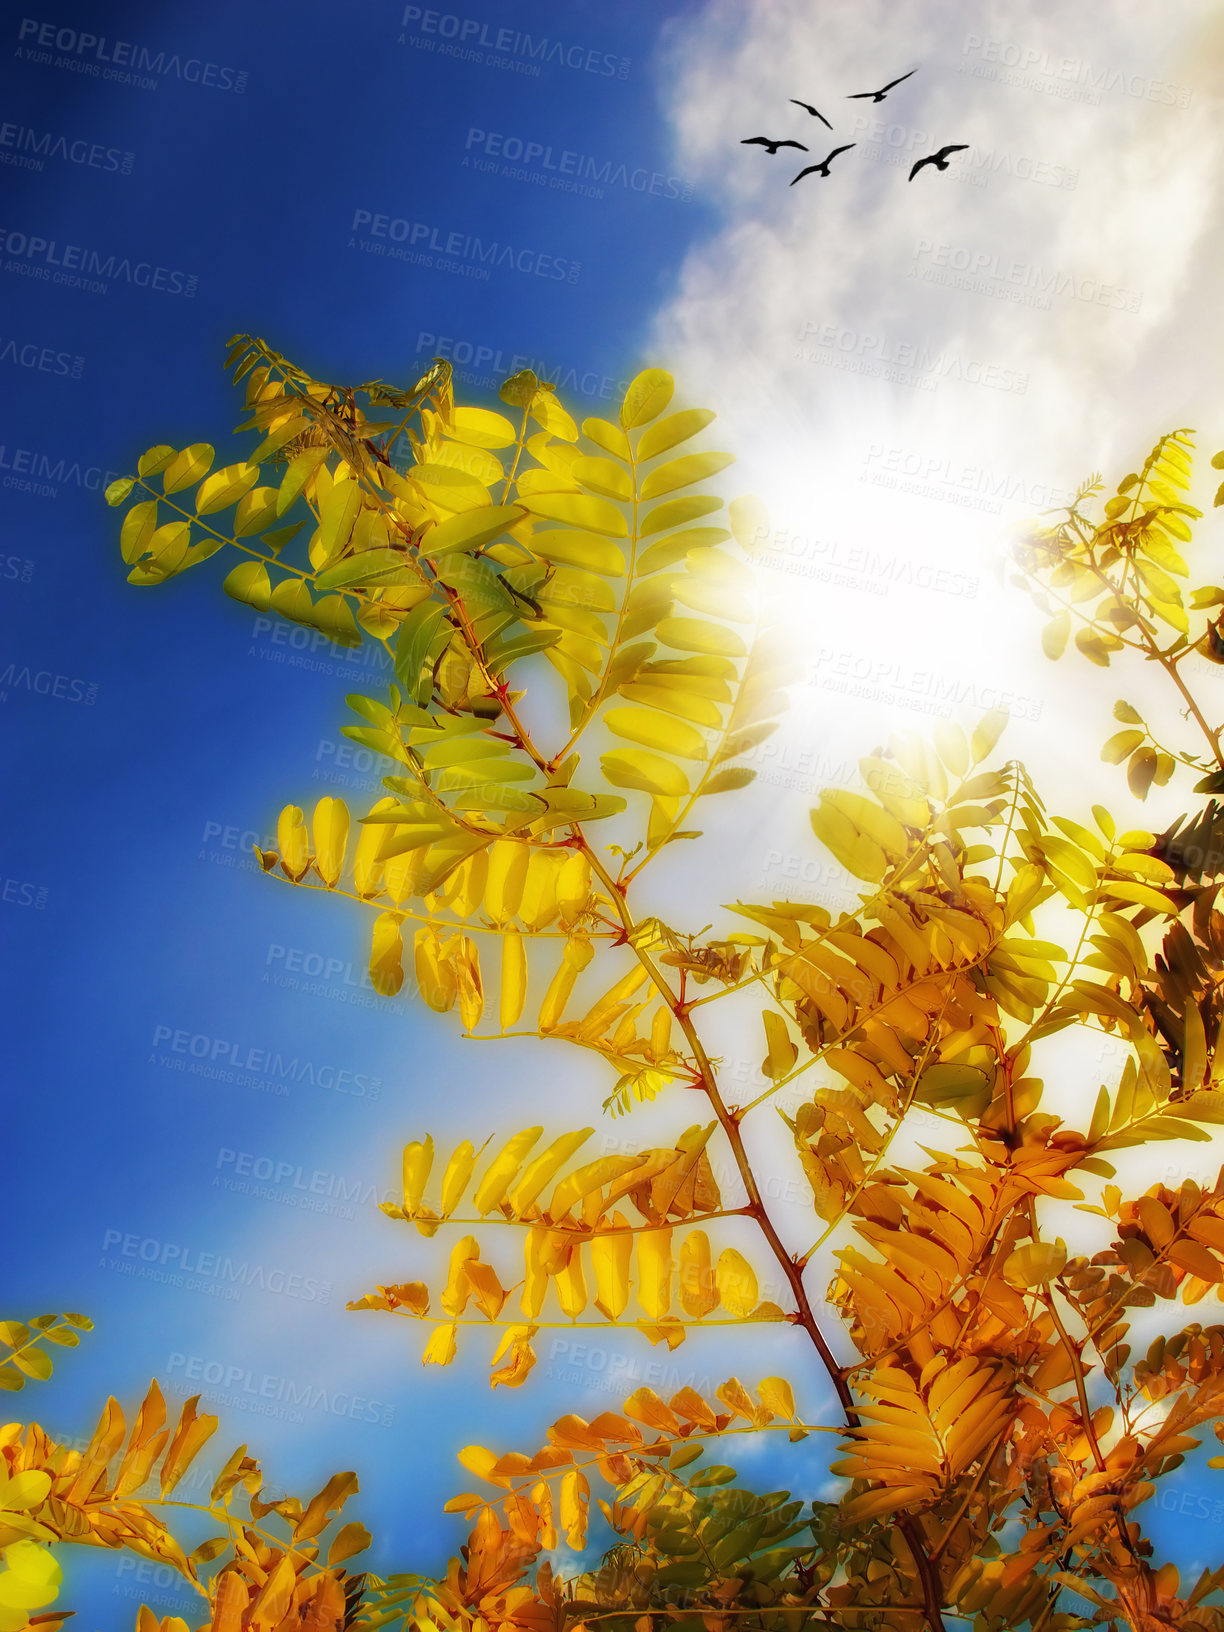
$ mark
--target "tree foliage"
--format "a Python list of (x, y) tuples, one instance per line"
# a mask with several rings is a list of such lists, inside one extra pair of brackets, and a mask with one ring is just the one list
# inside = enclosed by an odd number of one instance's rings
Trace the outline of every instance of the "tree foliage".
[[(383, 794), (355, 822), (338, 797), (284, 809), (262, 869), (288, 886), (348, 897), (368, 915), (373, 985), (387, 998), (411, 991), (478, 1040), (522, 1035), (579, 1046), (606, 1061), (606, 1115), (675, 1104), (674, 1130), (656, 1147), (592, 1155), (593, 1127), (480, 1130), (443, 1154), (422, 1128), (405, 1144), (393, 1225), (438, 1243), (432, 1279), (373, 1287), (349, 1306), (416, 1324), (425, 1362), (449, 1364), (461, 1343), (485, 1343), (492, 1387), (527, 1385), (541, 1329), (615, 1328), (667, 1351), (720, 1324), (784, 1327), (812, 1361), (798, 1373), (661, 1396), (644, 1387), (592, 1421), (562, 1414), (539, 1447), (460, 1451), (470, 1486), (448, 1504), (471, 1528), (446, 1577), (346, 1575), (367, 1534), (349, 1523), (322, 1554), (318, 1539), (357, 1484), (340, 1473), (310, 1502), (262, 1500), (260, 1470), (239, 1447), (202, 1503), (220, 1533), (187, 1555), (167, 1528), (170, 1494), (215, 1424), (189, 1401), (172, 1432), (154, 1384), (130, 1433), (113, 1400), (84, 1453), (51, 1444), (37, 1427), (7, 1429), (8, 1503), (11, 1620), (48, 1601), (48, 1543), (129, 1546), (199, 1585), (214, 1632), (391, 1627), (420, 1632), (579, 1628), (940, 1628), (1224, 1627), (1223, 1569), (1184, 1586), (1142, 1533), (1143, 1505), (1211, 1425), (1224, 1438), (1224, 1326), (1186, 1320), (1181, 1307), (1224, 1295), (1224, 1178), (1124, 1195), (1111, 1155), (1128, 1147), (1210, 1138), (1224, 1117), (1223, 924), (1215, 800), (1157, 836), (1104, 809), (1051, 817), (1023, 767), (994, 757), (1004, 717), (895, 737), (860, 762), (861, 787), (820, 794), (813, 837), (861, 887), (851, 913), (785, 901), (728, 903), (720, 931), (676, 929), (642, 905), (641, 874), (722, 794), (752, 780), (745, 758), (776, 726), (790, 672), (775, 631), (759, 627), (753, 552), (761, 510), (701, 490), (730, 460), (694, 444), (714, 416), (673, 405), (671, 376), (651, 368), (632, 381), (616, 420), (573, 420), (550, 387), (524, 372), (501, 387), (502, 411), (456, 405), (441, 361), (411, 387), (325, 385), (245, 335), (228, 355), (258, 444), (245, 461), (215, 471), (211, 446), (153, 447), (110, 492), (131, 582), (156, 586), (229, 546), (228, 595), (349, 644), (382, 642), (396, 675), (383, 696), (351, 696), (348, 735), (392, 762)], [(1213, 585), (1184, 598), (1191, 438), (1167, 436), (1092, 520), (1096, 483), (1020, 550), (1021, 579), (1047, 610), (1047, 655), (1069, 644), (1100, 667), (1131, 649), (1163, 671), (1206, 750), (1165, 748), (1129, 703), (1106, 750), (1139, 798), (1189, 765), (1205, 795), (1224, 791), (1220, 739), (1188, 686), (1191, 658), (1224, 659)], [(816, 1503), (740, 1488), (730, 1464), (737, 1436), (831, 1434), (840, 1496)], [(776, 1111), (811, 1193), (814, 1240), (801, 1251), (781, 1237), (743, 1129)], [(764, 1091), (734, 1103), (704, 1032), (708, 1005), (729, 1005), (762, 1060)], [(1121, 1076), (1089, 1087), (1083, 1118), (1059, 1083), (1058, 1035), (1076, 1029), (1123, 1045)], [(1098, 1251), (1074, 1252), (1056, 1232), (1072, 1208)], [(565, 1566), (595, 1538), (605, 1552), (594, 1566)]]

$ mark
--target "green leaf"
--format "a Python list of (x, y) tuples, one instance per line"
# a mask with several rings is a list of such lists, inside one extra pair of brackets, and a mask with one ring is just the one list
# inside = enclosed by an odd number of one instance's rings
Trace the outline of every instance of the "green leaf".
[(318, 573), (315, 579), (316, 588), (323, 591), (354, 585), (375, 584), (395, 573), (404, 572), (411, 558), (403, 551), (385, 547), (366, 551), (360, 554), (346, 557)]
[(523, 658), (534, 655), (554, 645), (561, 637), (561, 629), (529, 629), (512, 636), (501, 635), (485, 644), (484, 653), (487, 664), (495, 671), (502, 672), (512, 664)]
[(530, 369), (519, 372), (506, 379), (499, 388), (498, 396), (509, 405), (528, 409), (539, 389), (539, 379)]
[(428, 600), (413, 610), (400, 626), (395, 643), (395, 671), (398, 678), (414, 701), (422, 701), (423, 682), (421, 672), (429, 647), (445, 616), (445, 606)]
[(325, 460), (330, 450), (327, 446), (309, 448), (296, 455), (287, 466), (279, 488), (276, 510), (278, 515), (283, 515), (302, 493), (306, 480)]
[(463, 511), (434, 526), (423, 535), (419, 547), (422, 554), (432, 557), (454, 550), (474, 550), (492, 541), (510, 528), (527, 513), (522, 504), (508, 504)]

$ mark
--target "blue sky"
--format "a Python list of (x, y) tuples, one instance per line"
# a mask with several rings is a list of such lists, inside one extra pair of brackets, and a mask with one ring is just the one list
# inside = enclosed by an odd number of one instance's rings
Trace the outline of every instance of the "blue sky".
[[(406, 1138), (517, 1126), (607, 1091), (593, 1074), (535, 1044), (479, 1053), (478, 1071), (451, 1024), (363, 988), (366, 925), (356, 915), (259, 880), (244, 861), (283, 805), (337, 792), (354, 803), (377, 784), (339, 735), (343, 697), (377, 672), (333, 648), (294, 647), (219, 593), (212, 565), (154, 592), (128, 586), (98, 487), (155, 441), (226, 443), (237, 405), (219, 367), (229, 335), (252, 330), (323, 378), (409, 380), (436, 349), (456, 358), (461, 392), (525, 362), (557, 376), (584, 412), (605, 412), (642, 362), (677, 357), (711, 391), (725, 366), (726, 410), (803, 459), (830, 426), (864, 428), (897, 406), (842, 374), (779, 372), (786, 426), (770, 430), (768, 350), (754, 330), (785, 307), (788, 323), (844, 324), (849, 272), (834, 276), (756, 197), (761, 172), (713, 154), (703, 127), (764, 108), (761, 50), (794, 7), (762, 4), (759, 41), (736, 7), (464, 0), (450, 11), (364, 0), (304, 0), (268, 9), (229, 4), (73, 6), (3, 23), (0, 149), (6, 196), (0, 252), (0, 458), (3, 721), (17, 773), (5, 793), (2, 917), (14, 969), (4, 997), (11, 1083), (9, 1206), (32, 1245), (9, 1266), (4, 1313), (85, 1310), (98, 1329), (19, 1403), (64, 1436), (87, 1433), (107, 1391), (134, 1407), (149, 1378), (224, 1395), (219, 1448), (246, 1439), (273, 1481), (306, 1493), (337, 1467), (358, 1468), (377, 1568), (438, 1566), (459, 1539), (440, 1502), (466, 1481), (452, 1453), (470, 1439), (528, 1445), (558, 1408), (608, 1409), (618, 1380), (651, 1381), (658, 1354), (619, 1338), (596, 1357), (555, 1336), (527, 1390), (488, 1395), (486, 1345), (473, 1342), (449, 1371), (421, 1372), (419, 1327), (343, 1312), (344, 1300), (425, 1260), (378, 1212)], [(139, 1595), (175, 1613), (175, 1592), (103, 1558), (68, 1565), (88, 1632), (130, 1626)], [(666, 1381), (770, 1370), (747, 1336), (718, 1355), (671, 1356)], [(980, 343), (992, 364), (1028, 363), (1056, 383), (1066, 336), (1052, 325), (1013, 357), (1000, 333)], [(480, 278), (424, 262), (448, 241), (464, 272), (486, 270), (461, 247), (473, 236), (514, 248), (515, 263)], [(899, 277), (870, 315), (907, 333), (930, 316)], [(1190, 261), (1147, 268), (1149, 307), (1194, 284)], [(762, 1476), (815, 1495), (822, 1471), (808, 1451)], [(251, 1266), (235, 1300), (195, 1266), (208, 1253)], [(975, 308), (968, 294), (945, 306), (944, 329), (973, 357)], [(1197, 1511), (1188, 1556), (1218, 1554), (1219, 1523)], [(836, 49), (867, 63), (880, 36), (848, 26)], [(1103, 343), (1075, 365), (1098, 391), (1110, 382)], [(933, 49), (930, 8), (910, 7), (915, 49)], [(89, 288), (70, 281), (92, 254), (114, 268)], [(750, 322), (744, 257), (756, 257), (763, 294)], [(981, 391), (954, 399), (959, 427), (983, 417)], [(821, 62), (809, 41), (795, 66), (801, 96)], [(747, 436), (752, 477), (769, 479), (767, 450)], [(1084, 458), (1121, 436), (1098, 418)], [(859, 594), (849, 611), (883, 617), (882, 602)], [(945, 565), (966, 568), (954, 538)]]

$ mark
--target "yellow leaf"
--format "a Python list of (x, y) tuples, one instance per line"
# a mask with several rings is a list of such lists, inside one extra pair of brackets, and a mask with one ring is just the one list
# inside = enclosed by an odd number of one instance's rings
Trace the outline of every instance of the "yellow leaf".
[(587, 1297), (581, 1257), (581, 1245), (575, 1242), (568, 1250), (565, 1262), (555, 1273), (555, 1290), (561, 1310), (569, 1318), (576, 1319), (586, 1307)]
[(697, 729), (673, 717), (642, 708), (618, 708), (606, 711), (604, 722), (614, 734), (667, 754), (699, 760), (708, 759), (708, 748), (705, 740)]
[[(609, 500), (590, 494), (551, 492), (520, 494), (520, 501), (531, 514), (609, 538), (628, 537), (628, 523), (622, 512)], [(539, 554), (545, 541), (541, 534), (532, 539), (532, 548)], [(570, 564), (585, 565), (581, 560)]]
[(497, 839), (489, 849), (487, 873), (483, 894), (485, 908), (493, 922), (500, 927), (517, 914), (524, 888), (530, 852), (528, 844), (520, 840)]
[(524, 938), (517, 928), (510, 928), (502, 936), (499, 1020), (502, 1031), (508, 1031), (517, 1023), (523, 1011), (527, 994), (528, 968)]
[(564, 567), (574, 568), (606, 577), (620, 578), (626, 575), (626, 561), (621, 547), (588, 531), (577, 531), (565, 529), (552, 529), (534, 534), (531, 543), (532, 551), (542, 559)]
[(733, 462), (733, 455), (719, 452), (701, 452), (681, 456), (655, 468), (640, 485), (639, 498), (645, 501), (664, 496), (678, 489), (706, 479), (722, 471)]
[(515, 1217), (522, 1217), (527, 1207), (534, 1203), (541, 1192), (593, 1133), (592, 1127), (560, 1135), (538, 1156), (531, 1162), (518, 1180), (509, 1190), (507, 1198)]
[(575, 851), (565, 858), (563, 864), (554, 872), (553, 893), (556, 908), (567, 925), (572, 924), (587, 909), (591, 894), (591, 869), (587, 857), (580, 852)]
[(370, 966), (370, 977), (376, 991), (381, 995), (389, 997), (397, 995), (403, 984), (403, 970), (402, 966), (403, 946), (399, 915), (393, 912), (384, 912), (379, 915), (373, 926)]
[(510, 421), (499, 413), (477, 407), (455, 406), (447, 431), (452, 438), (478, 448), (496, 449), (513, 445), (516, 440), (516, 432)]
[(571, 937), (565, 945), (561, 964), (545, 994), (538, 1017), (538, 1028), (541, 1033), (549, 1032), (559, 1023), (578, 975), (589, 964), (593, 951), (591, 943), (581, 937)]
[(134, 564), (146, 551), (156, 529), (158, 502), (154, 499), (134, 505), (125, 515), (120, 534), (120, 548), (123, 561), (129, 565)]
[(451, 551), (472, 551), (490, 542), (515, 525), (527, 513), (521, 505), (508, 505), (468, 509), (448, 518), (424, 532), (419, 548), (422, 554), (432, 558)]
[(326, 797), (317, 802), (312, 823), (315, 846), (315, 866), (320, 876), (330, 889), (338, 883), (343, 866), (350, 822), (348, 809), (340, 798)]
[(467, 1274), (468, 1264), (479, 1259), (479, 1247), (475, 1236), (467, 1235), (459, 1240), (452, 1249), (449, 1263), (447, 1280), (439, 1301), (447, 1313), (455, 1317), (461, 1315), (466, 1306), (472, 1291)]
[(222, 586), (223, 591), (231, 597), (264, 613), (270, 609), (271, 586), (266, 566), (260, 561), (246, 561), (233, 569), (224, 580)]
[(329, 565), (347, 544), (362, 503), (362, 492), (358, 482), (350, 479), (335, 484), (321, 507), (318, 534), (318, 567)]
[(236, 503), (253, 487), (260, 473), (260, 466), (253, 464), (242, 463), (227, 467), (210, 475), (201, 483), (196, 495), (195, 509), (198, 515), (210, 514)]
[(637, 1235), (638, 1301), (648, 1319), (657, 1321), (667, 1315), (671, 1306), (672, 1232), (670, 1227), (643, 1231)]
[(434, 1144), (431, 1136), (427, 1135), (424, 1141), (411, 1142), (404, 1147), (402, 1161), (403, 1195), (403, 1208), (406, 1215), (412, 1217), (420, 1206), (434, 1157)]
[(719, 1306), (719, 1294), (712, 1266), (709, 1238), (705, 1231), (693, 1230), (687, 1233), (681, 1244), (678, 1257), (678, 1280), (682, 1307), (687, 1314), (699, 1320)]
[(656, 633), (663, 643), (677, 649), (712, 656), (738, 658), (746, 655), (747, 647), (739, 635), (718, 625), (702, 619), (675, 617), (665, 617), (656, 625)]
[(664, 412), (674, 393), (674, 380), (667, 371), (657, 368), (649, 368), (639, 373), (629, 384), (620, 409), (620, 422), (626, 431), (645, 424)]
[(501, 1206), (508, 1190), (524, 1160), (543, 1132), (542, 1126), (521, 1131), (510, 1138), (495, 1157), (476, 1188), (474, 1199), (475, 1210), (482, 1216)]
[(570, 467), (570, 475), (574, 481), (600, 495), (621, 502), (629, 502), (633, 496), (633, 488), (628, 474), (622, 464), (606, 459), (594, 457), (580, 457)]
[(163, 488), (166, 493), (178, 491), (199, 481), (211, 467), (214, 455), (214, 449), (208, 444), (201, 443), (191, 445), (184, 449), (173, 458), (165, 470), (163, 478)]
[(282, 811), (278, 820), (277, 838), (282, 870), (295, 883), (305, 876), (311, 862), (310, 841), (302, 808), (295, 806), (287, 806)]
[(627, 1307), (634, 1238), (627, 1228), (627, 1220), (618, 1212), (614, 1212), (610, 1221), (615, 1226), (621, 1226), (619, 1233), (601, 1232), (592, 1237), (590, 1249), (597, 1290), (596, 1306), (606, 1319), (616, 1322)]
[(763, 1405), (774, 1415), (790, 1421), (795, 1419), (795, 1406), (792, 1388), (786, 1379), (772, 1375), (759, 1382), (757, 1391)]
[(471, 1142), (466, 1140), (459, 1145), (450, 1158), (444, 1173), (441, 1194), (441, 1218), (448, 1218), (464, 1195), (475, 1164), (476, 1153)]
[(647, 461), (696, 435), (716, 417), (712, 410), (691, 409), (674, 413), (650, 425), (639, 438), (636, 453), (637, 459), (641, 462)]
[(716, 1284), (721, 1302), (731, 1315), (743, 1318), (751, 1314), (759, 1302), (759, 1290), (756, 1275), (742, 1255), (736, 1249), (726, 1248), (720, 1254), (715, 1271)]
[(414, 934), (414, 965), (419, 989), (424, 1000), (435, 1012), (448, 1012), (458, 997), (458, 979), (450, 961), (442, 955), (437, 932), (430, 925), (422, 925)]
[(453, 1361), (457, 1350), (457, 1325), (436, 1326), (428, 1339), (422, 1358), (423, 1364), (448, 1365)]
[(643, 750), (613, 750), (601, 756), (601, 767), (606, 780), (614, 786), (639, 790), (666, 797), (686, 797), (690, 791), (687, 779), (680, 767), (656, 754)]
[(583, 1474), (576, 1468), (569, 1468), (564, 1474), (561, 1483), (559, 1511), (560, 1524), (566, 1533), (567, 1544), (574, 1550), (581, 1550), (586, 1543), (589, 1484)]

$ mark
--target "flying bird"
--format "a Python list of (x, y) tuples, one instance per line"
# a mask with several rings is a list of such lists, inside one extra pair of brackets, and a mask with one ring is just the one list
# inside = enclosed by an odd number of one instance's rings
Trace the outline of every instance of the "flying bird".
[(950, 154), (967, 149), (969, 144), (957, 144), (943, 147), (936, 153), (925, 157), (916, 162), (910, 172), (908, 180), (912, 181), (918, 172), (926, 165), (935, 165), (940, 171), (949, 169), (948, 159)]
[(811, 115), (818, 119), (832, 130), (833, 127), (828, 119), (815, 108), (811, 105), (798, 99), (790, 99), (790, 101), (804, 109)]
[(817, 173), (827, 178), (831, 174), (828, 167), (834, 157), (858, 144), (852, 143), (837, 147), (820, 163), (804, 169), (788, 184), (792, 186), (809, 174)]
[(846, 99), (872, 99), (876, 104), (883, 101), (888, 91), (910, 77), (918, 70), (912, 70), (890, 82), (878, 91), (865, 93), (854, 93)]
[(774, 140), (761, 136), (755, 138), (743, 139), (739, 145), (760, 145), (768, 149), (770, 156), (775, 156), (779, 149), (783, 147), (792, 147), (805, 152), (809, 150), (805, 145), (793, 140)]

